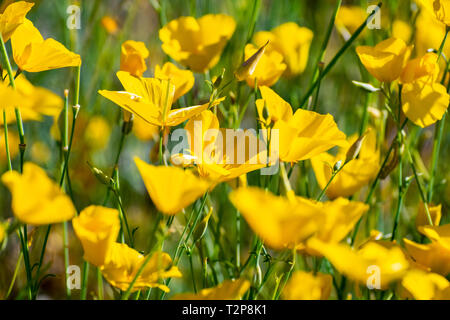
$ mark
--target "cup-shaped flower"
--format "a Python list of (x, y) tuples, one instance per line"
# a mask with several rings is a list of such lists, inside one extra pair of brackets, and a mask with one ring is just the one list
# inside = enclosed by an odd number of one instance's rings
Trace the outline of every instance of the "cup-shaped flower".
[(179, 212), (184, 208), (190, 205), (207, 191), (210, 185), (207, 181), (196, 176), (190, 171), (176, 167), (160, 166), (154, 166), (146, 163), (138, 158), (135, 158), (135, 162), (138, 168), (147, 190), (155, 206), (164, 214), (173, 215)]
[(357, 250), (352, 249), (349, 245), (334, 243), (328, 243), (321, 241), (314, 237), (307, 242), (307, 246), (320, 253), (329, 260), (332, 265), (342, 274), (354, 281), (363, 285), (370, 284), (373, 288), (382, 289), (386, 289), (392, 281), (400, 280), (410, 266), (401, 248), (391, 244), (387, 245), (376, 241), (370, 241), (361, 248)]
[(234, 280), (226, 280), (221, 283), (215, 287), (203, 289), (196, 294), (190, 293), (184, 293), (175, 295), (171, 300), (241, 300), (246, 292), (250, 287), (250, 282), (245, 279), (241, 278)]
[(390, 38), (379, 43), (375, 47), (367, 46), (359, 46), (355, 49), (361, 62), (371, 75), (381, 82), (391, 82), (399, 78), (410, 56), (413, 47), (408, 47), (402, 39)]
[(256, 105), (260, 123), (262, 123), (268, 128), (272, 122), (273, 123), (279, 120), (289, 121), (292, 117), (293, 113), (292, 108), (289, 103), (284, 100), (277, 94), (273, 90), (266, 86), (259, 86), (260, 94), (261, 92), (262, 99), (256, 99)]
[(420, 79), (429, 82), (435, 82), (439, 75), (439, 66), (437, 62), (438, 58), (435, 53), (428, 53), (423, 56), (418, 58), (412, 59), (408, 61), (399, 80), (403, 83), (410, 83)]
[(343, 36), (345, 40), (348, 40), (351, 36), (358, 28), (359, 26), (363, 24), (367, 17), (367, 13), (363, 9), (361, 6), (344, 6), (344, 5), (340, 7), (335, 19), (335, 25), (337, 29)]
[(23, 1), (20, 1), (9, 4), (5, 9), (3, 13), (0, 13), (0, 33), (2, 36), (4, 42), (8, 41), (17, 28), (23, 23), (24, 23), (26, 14), (29, 12), (34, 5), (34, 3)]
[(408, 83), (403, 86), (402, 93), (402, 109), (408, 119), (412, 121), (415, 124), (423, 128), (429, 126), (442, 119), (449, 105), (450, 97), (445, 86), (441, 85), (440, 83), (429, 81), (419, 79), (411, 83)]
[[(309, 56), (310, 47), (313, 37), (313, 32), (309, 29), (305, 27), (301, 27), (293, 22), (287, 22), (276, 27), (269, 32), (265, 31), (256, 33), (254, 37), (254, 41), (257, 46), (261, 46), (269, 40), (267, 52), (270, 55), (274, 50), (282, 55), (284, 63), (286, 63), (287, 67), (284, 73), (285, 76), (292, 77), (301, 74), (305, 70)], [(257, 83), (260, 83), (259, 78)]]
[[(442, 23), (434, 17), (434, 13), (429, 10), (420, 10), (420, 11), (417, 17), (415, 25), (415, 37), (414, 41), (415, 49), (417, 55), (423, 55), (427, 53), (430, 48), (434, 48), (438, 49), (441, 44), (446, 32), (446, 25)], [(446, 41), (446, 42), (443, 48), (443, 52), (447, 57), (450, 53), (450, 41)]]
[(96, 206), (92, 205), (81, 211), (79, 216), (76, 217), (71, 221), (76, 235), (81, 242), (84, 252), (84, 259), (88, 262), (98, 267), (108, 262), (111, 254), (112, 247), (116, 240), (120, 229), (120, 225), (119, 214), (117, 210), (100, 206)]
[(301, 243), (318, 230), (324, 220), (323, 211), (316, 206), (306, 201), (300, 201), (295, 198), (287, 198), (278, 196), (255, 187), (247, 187), (235, 190), (230, 193), (229, 197), (234, 206), (239, 210), (249, 225), (253, 230), (266, 244), (274, 249), (281, 250), (288, 248), (293, 248)]
[(408, 252), (417, 263), (429, 269), (446, 277), (450, 272), (450, 224), (445, 225), (436, 227), (428, 226), (419, 227), (418, 230), (430, 239), (432, 243), (426, 244), (420, 244), (407, 239), (404, 239), (405, 246)]
[[(326, 195), (331, 199), (339, 197), (347, 197), (352, 195), (358, 191), (364, 186), (368, 184), (377, 174), (380, 166), (379, 161), (380, 156), (376, 146), (376, 134), (375, 130), (370, 130), (367, 134), (365, 139), (362, 144), (358, 157), (348, 162), (345, 166), (335, 177), (326, 190)], [(312, 166), (317, 180), (320, 187), (324, 189), (327, 184), (330, 180), (333, 170), (333, 166), (339, 161), (345, 162), (347, 152), (351, 145), (358, 139), (357, 134), (349, 138), (349, 144), (345, 147), (339, 149), (338, 153), (334, 156), (328, 153), (323, 153), (311, 159)]]
[(59, 185), (48, 177), (44, 170), (32, 163), (26, 162), (24, 166), (22, 175), (15, 171), (10, 171), (4, 174), (1, 179), (3, 183), (7, 186), (12, 195), (12, 206), (13, 212), (17, 219), (27, 224), (38, 226), (63, 222), (71, 219), (76, 215), (76, 210), (70, 199), (62, 190)]
[(450, 26), (450, 4), (448, 0), (419, 0), (419, 4), (420, 4), (427, 10), (434, 15), (436, 19), (448, 26)]
[(168, 62), (161, 67), (156, 64), (154, 77), (162, 80), (166, 80), (170, 79), (171, 83), (175, 86), (175, 91), (173, 101), (175, 101), (182, 96), (191, 90), (194, 84), (195, 79), (193, 73), (189, 70), (184, 70), (179, 68), (172, 63)]
[(120, 66), (120, 70), (128, 72), (133, 75), (137, 76), (141, 76), (147, 70), (147, 66), (145, 60), (149, 57), (149, 52), (146, 47), (144, 42), (131, 40), (128, 40), (123, 43), (121, 47)]
[[(266, 51), (260, 58), (252, 74), (247, 74), (246, 81), (249, 86), (253, 88), (255, 85), (255, 79), (258, 86), (271, 86), (275, 84), (281, 76), (286, 69), (286, 65), (283, 61), (283, 56), (279, 53), (275, 51)], [(252, 44), (247, 44), (245, 48), (245, 58), (246, 60), (253, 56), (258, 50), (258, 47), (256, 47)]]
[(399, 292), (400, 297), (405, 299), (428, 300), (450, 300), (450, 283), (446, 278), (438, 274), (417, 269), (411, 269), (406, 273), (401, 282)]
[(319, 272), (315, 275), (311, 272), (299, 271), (294, 272), (284, 288), (282, 294), (283, 299), (288, 300), (328, 300), (331, 292), (332, 284), (332, 276), (328, 274), (324, 274)]
[(323, 115), (309, 110), (298, 109), (289, 121), (280, 120), (276, 122), (273, 128), (275, 130), (279, 129), (279, 150), (280, 160), (287, 162), (296, 162), (314, 157), (336, 146), (347, 147), (346, 135), (340, 131), (331, 114)]
[(14, 60), (20, 69), (30, 72), (37, 72), (66, 67), (76, 67), (81, 65), (81, 59), (79, 55), (70, 51), (57, 41), (51, 38), (44, 40), (38, 29), (34, 27), (33, 23), (30, 20), (26, 19), (24, 23), (20, 25), (12, 35), (11, 40)]
[(222, 51), (234, 32), (236, 24), (232, 17), (222, 14), (208, 14), (197, 19), (193, 17), (180, 17), (167, 23), (159, 32), (159, 37), (162, 42), (162, 48), (164, 52), (179, 63), (195, 72), (202, 73), (214, 67), (219, 61)]
[[(109, 261), (100, 267), (103, 276), (111, 285), (123, 291), (127, 290), (147, 257), (141, 254), (137, 251), (129, 247), (125, 244), (117, 243), (113, 243)], [(182, 276), (177, 267), (172, 265), (172, 260), (168, 254), (164, 252), (155, 252), (148, 260), (142, 272), (137, 278), (132, 288), (131, 292), (148, 288), (158, 288), (166, 292), (170, 291), (166, 285), (159, 283), (159, 279), (174, 278), (178, 278)]]
[(162, 127), (170, 127), (175, 126), (203, 111), (220, 103), (224, 98), (219, 99), (205, 104), (172, 110), (172, 104), (174, 100), (175, 88), (174, 84), (169, 80), (163, 80), (152, 78), (148, 78), (136, 77), (127, 72), (120, 71), (116, 74), (126, 91), (117, 91), (99, 90), (99, 94), (114, 102), (125, 110), (138, 116), (145, 121), (150, 124)]

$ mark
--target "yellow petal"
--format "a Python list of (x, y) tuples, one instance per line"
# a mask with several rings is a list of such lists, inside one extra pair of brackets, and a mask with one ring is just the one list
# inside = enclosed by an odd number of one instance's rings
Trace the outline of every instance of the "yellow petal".
[[(265, 52), (261, 57), (254, 71), (251, 75), (247, 75), (246, 80), (248, 85), (253, 88), (255, 84), (255, 79), (257, 79), (257, 86), (266, 86), (270, 87), (276, 83), (286, 69), (286, 65), (283, 61), (283, 56), (279, 53), (275, 51), (270, 52)], [(247, 60), (257, 52), (259, 49), (252, 44), (247, 44), (245, 48), (245, 59)]]
[(29, 12), (34, 5), (34, 3), (23, 1), (19, 1), (11, 4), (5, 9), (3, 13), (0, 14), (0, 34), (2, 34), (4, 42), (8, 41), (16, 29), (23, 23), (24, 23), (26, 14)]
[(332, 276), (328, 274), (324, 274), (319, 272), (315, 275), (311, 272), (299, 271), (295, 271), (290, 279), (284, 288), (282, 294), (283, 299), (288, 300), (328, 300), (331, 292), (332, 284)]
[(49, 178), (46, 174), (44, 170), (34, 164), (28, 162), (24, 164), (23, 174), (13, 171), (5, 173), (2, 177), (2, 181), (9, 189), (12, 195), (12, 208), (15, 216), (22, 222), (33, 225), (43, 225), (63, 222), (71, 219), (75, 216), (76, 211), (70, 199), (61, 189), (58, 184)]
[(120, 66), (120, 70), (128, 72), (133, 75), (140, 76), (147, 70), (147, 67), (145, 61), (149, 56), (149, 52), (144, 43), (139, 41), (127, 40), (122, 44), (121, 49)]
[(95, 266), (100, 266), (108, 262), (111, 252), (113, 244), (116, 240), (120, 229), (120, 223), (118, 210), (99, 206), (89, 206), (79, 213), (81, 214), (72, 220), (72, 224), (76, 235), (81, 242), (84, 252), (84, 259)]
[(413, 269), (408, 271), (402, 280), (401, 284), (403, 291), (401, 294), (402, 298), (413, 298), (417, 300), (426, 300), (439, 299), (443, 293), (450, 285), (447, 279), (438, 274), (425, 272), (421, 270), (417, 269)]
[(169, 215), (173, 215), (179, 212), (184, 208), (191, 204), (206, 192), (210, 185), (208, 182), (197, 177), (191, 172), (177, 167), (155, 166), (148, 164), (136, 157), (135, 161), (148, 192), (155, 206), (162, 212)]
[(155, 78), (165, 80), (170, 79), (172, 84), (175, 86), (175, 91), (173, 100), (175, 101), (182, 96), (192, 89), (195, 80), (193, 74), (190, 70), (186, 70), (180, 69), (172, 63), (168, 62), (162, 66), (162, 68), (158, 65), (156, 65), (155, 70)]

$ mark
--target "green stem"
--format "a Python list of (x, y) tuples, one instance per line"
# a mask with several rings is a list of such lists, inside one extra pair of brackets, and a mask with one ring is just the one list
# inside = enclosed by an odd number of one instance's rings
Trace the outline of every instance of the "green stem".
[(8, 132), (8, 127), (6, 119), (6, 112), (4, 108), (3, 113), (3, 118), (4, 130), (5, 148), (7, 161), (8, 171), (12, 171), (12, 167), (10, 151), (9, 147)]
[(87, 287), (89, 272), (89, 263), (86, 261), (84, 261), (83, 266), (83, 275), (81, 287), (80, 300), (86, 300), (87, 294)]

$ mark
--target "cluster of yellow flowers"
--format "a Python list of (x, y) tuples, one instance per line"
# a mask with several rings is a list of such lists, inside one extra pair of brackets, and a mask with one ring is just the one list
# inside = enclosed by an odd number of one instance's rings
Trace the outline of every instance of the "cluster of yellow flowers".
[[(431, 243), (423, 244), (404, 239), (404, 248), (375, 230), (363, 242), (355, 238), (360, 222), (370, 208), (370, 202), (357, 201), (354, 196), (378, 177), (385, 166), (381, 164), (377, 130), (370, 128), (362, 134), (347, 135), (340, 130), (332, 115), (293, 107), (271, 88), (282, 76), (289, 79), (304, 73), (314, 32), (291, 21), (268, 31), (256, 32), (243, 51), (244, 62), (233, 74), (240, 86), (244, 81), (253, 89), (257, 121), (262, 133), (255, 140), (268, 148), (251, 152), (246, 140), (253, 134), (244, 130), (226, 141), (208, 135), (208, 130), (223, 131), (218, 110), (225, 98), (224, 73), (211, 81), (211, 95), (206, 103), (185, 107), (174, 107), (194, 86), (196, 73), (204, 73), (218, 64), (223, 51), (236, 29), (236, 23), (232, 17), (222, 14), (208, 14), (199, 18), (183, 17), (170, 21), (158, 31), (162, 49), (173, 61), (155, 66), (154, 77), (144, 77), (150, 52), (143, 42), (128, 40), (121, 45), (120, 69), (116, 75), (124, 89), (119, 91), (99, 90), (100, 95), (118, 105), (123, 111), (123, 122), (130, 125), (140, 140), (155, 140), (155, 153), (159, 155), (159, 165), (153, 165), (134, 156), (134, 162), (155, 207), (170, 220), (178, 214), (204, 197), (203, 206), (208, 195), (222, 182), (228, 182), (233, 189), (227, 197), (257, 237), (260, 246), (274, 251), (317, 258), (326, 258), (340, 274), (358, 285), (366, 286), (370, 267), (376, 266), (379, 273), (379, 290), (395, 289), (399, 297), (421, 299), (450, 299), (450, 283), (445, 277), (450, 274), (450, 224), (439, 226), (442, 207), (423, 202), (416, 223), (418, 231), (429, 239)], [(159, 246), (145, 256), (133, 247), (130, 233), (128, 243), (117, 238), (129, 228), (123, 211), (92, 204), (78, 213), (70, 197), (41, 167), (27, 161), (20, 171), (9, 170), (0, 179), (12, 194), (12, 212), (21, 223), (37, 227), (70, 221), (84, 251), (84, 260), (97, 267), (110, 285), (128, 293), (155, 287), (169, 293), (169, 279), (183, 277), (177, 265), (179, 256), (173, 258)], [(363, 66), (380, 84), (369, 87), (389, 99), (398, 97), (399, 113), (391, 115), (400, 128), (405, 117), (418, 127), (427, 127), (442, 119), (450, 102), (450, 97), (443, 83), (447, 80), (447, 69), (440, 69), (439, 60), (444, 48), (412, 58), (413, 46), (407, 46), (407, 38), (392, 37), (372, 46), (357, 46), (356, 52)], [(81, 58), (53, 39), (45, 39), (25, 16), (34, 5), (20, 0), (8, 6), (0, 16), (0, 33), (5, 43), (10, 39), (17, 72), (37, 72), (65, 67), (81, 67)], [(18, 106), (22, 120), (40, 120), (43, 115), (58, 119), (63, 109), (63, 100), (46, 89), (33, 86), (22, 74), (16, 78), (5, 73), (0, 82), (0, 108), (4, 115), (5, 126), (16, 121)], [(329, 299), (332, 290), (333, 276), (317, 270), (309, 272), (292, 269), (281, 294), (284, 299)], [(226, 280), (215, 287), (201, 290), (195, 294), (178, 294), (173, 299), (242, 299), (252, 284), (248, 275), (238, 273), (234, 280)], [(322, 193), (317, 199), (295, 195), (286, 167), (292, 170), (296, 164), (308, 159)], [(280, 193), (272, 193), (267, 185), (253, 186), (247, 184), (247, 174), (275, 163), (279, 164)], [(166, 157), (168, 135), (176, 127), (183, 127), (189, 137), (185, 151)], [(435, 18), (450, 27), (450, 6), (444, 1), (421, 1)], [(355, 32), (357, 19), (346, 19), (346, 15), (358, 16), (354, 8), (342, 7), (335, 23), (342, 34)], [(112, 192), (118, 192), (114, 179), (93, 168)], [(101, 22), (112, 34), (118, 30), (113, 18), (105, 17)], [(19, 137), (10, 134), (11, 152), (16, 155)], [(7, 235), (7, 225), (0, 222), (0, 243)], [(215, 207), (212, 203), (203, 223), (205, 230)], [(239, 150), (245, 150), (245, 159), (237, 164), (234, 158)], [(6, 157), (5, 146), (0, 142), (0, 157)], [(193, 233), (196, 222), (185, 224)], [(354, 229), (351, 244), (347, 240)], [(237, 118), (232, 127), (241, 125)], [(200, 135), (195, 127), (201, 123)], [(276, 152), (276, 160), (268, 156)], [(320, 201), (325, 193), (328, 201)], [(366, 14), (359, 14), (363, 22)], [(202, 206), (198, 216), (204, 215)], [(403, 27), (398, 24), (395, 33)]]

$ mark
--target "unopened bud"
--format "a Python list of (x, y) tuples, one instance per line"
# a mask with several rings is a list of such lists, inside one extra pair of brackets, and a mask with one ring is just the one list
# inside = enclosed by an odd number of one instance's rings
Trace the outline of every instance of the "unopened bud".
[(106, 185), (111, 188), (114, 188), (114, 180), (107, 175), (101, 170), (93, 166), (88, 161), (88, 166), (89, 166), (91, 170), (94, 175), (102, 184)]
[(238, 81), (242, 81), (246, 79), (248, 77), (252, 75), (259, 61), (263, 55), (267, 46), (269, 42), (268, 40), (264, 45), (257, 50), (255, 54), (254, 54), (249, 58), (245, 61), (243, 63), (235, 72), (235, 76)]
[(211, 207), (210, 210), (208, 213), (202, 220), (196, 228), (194, 232), (194, 242), (200, 241), (206, 232), (208, 225), (209, 220), (212, 214), (213, 210)]
[(64, 97), (67, 98), (68, 98), (69, 92), (68, 88), (67, 90), (66, 88), (64, 91)]
[(224, 77), (225, 72), (225, 68), (223, 68), (222, 71), (222, 73), (214, 80), (213, 85), (214, 88), (217, 89), (219, 88), (222, 81)]
[(383, 168), (380, 173), (380, 178), (383, 179), (387, 178), (392, 171), (396, 168), (399, 162), (398, 151), (399, 153), (399, 148), (397, 143), (396, 143), (392, 151), (386, 164)]
[(354, 142), (347, 152), (345, 162), (346, 163), (352, 160), (357, 158), (361, 150), (362, 145), (369, 130), (368, 130)]

